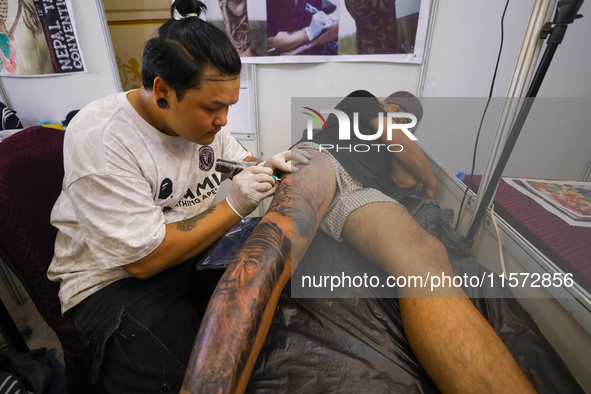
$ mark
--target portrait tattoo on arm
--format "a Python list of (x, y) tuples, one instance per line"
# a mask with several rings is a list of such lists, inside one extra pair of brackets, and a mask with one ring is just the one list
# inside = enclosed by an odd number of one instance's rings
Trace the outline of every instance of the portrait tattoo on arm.
[(286, 267), (285, 263), (290, 251), (290, 241), (279, 226), (271, 221), (262, 220), (233, 261), (220, 281), (210, 301), (206, 315), (202, 323), (189, 364), (191, 368), (186, 375), (183, 387), (185, 392), (196, 393), (208, 392), (223, 393), (234, 393), (238, 379), (242, 374), (253, 347), (269, 299)]
[[(205, 367), (200, 373), (190, 374), (185, 378), (185, 388), (192, 387), (191, 393), (234, 393), (237, 379), (242, 373), (251, 351), (269, 299), (275, 285), (285, 270), (284, 260), (290, 249), (290, 242), (277, 225), (263, 220), (235, 258), (218, 285), (208, 307), (208, 316), (203, 322), (196, 343), (207, 341), (204, 347), (205, 352), (193, 353), (190, 365), (196, 364)], [(202, 358), (193, 360), (194, 357)]]

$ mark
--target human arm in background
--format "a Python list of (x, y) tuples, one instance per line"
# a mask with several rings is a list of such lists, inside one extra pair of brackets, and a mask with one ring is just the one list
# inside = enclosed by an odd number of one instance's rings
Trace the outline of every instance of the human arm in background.
[(295, 31), (280, 31), (274, 36), (268, 38), (268, 49), (274, 48), (277, 53), (287, 52), (309, 43), (316, 39), (327, 28), (333, 23), (333, 20), (323, 12), (321, 11), (313, 15), (312, 19), (308, 27)]
[(325, 45), (338, 40), (338, 34), (339, 24), (338, 20), (334, 22), (315, 39), (309, 44), (313, 47)]
[(210, 301), (191, 355), (181, 393), (243, 393), (270, 325), (280, 293), (314, 237), (318, 226), (334, 195), (336, 181), (333, 168), (327, 156), (315, 151), (309, 151), (315, 165), (300, 167), (299, 172), (284, 177), (265, 216), (236, 256), (215, 289)]
[(269, 49), (273, 48), (278, 52), (276, 53), (281, 53), (289, 51), (299, 47), (310, 42), (304, 29), (293, 32), (286, 32), (284, 31), (280, 32), (275, 36), (268, 38), (268, 45)]
[[(392, 132), (392, 140), (387, 140), (387, 128), (384, 126), (381, 139), (388, 144), (398, 144), (403, 146), (403, 151), (392, 154), (392, 178), (400, 187), (409, 188), (416, 186), (417, 182), (422, 183), (426, 191), (431, 198), (435, 198), (437, 193), (438, 183), (424, 154), (418, 145), (413, 141), (400, 129), (394, 129)], [(380, 100), (379, 101), (387, 112), (403, 112), (403, 109), (394, 104), (387, 104)], [(371, 126), (377, 131), (379, 127), (379, 117), (370, 119)], [(398, 123), (402, 123), (406, 121), (405, 117), (398, 119), (394, 119)], [(387, 125), (387, 117), (383, 117), (383, 125)]]

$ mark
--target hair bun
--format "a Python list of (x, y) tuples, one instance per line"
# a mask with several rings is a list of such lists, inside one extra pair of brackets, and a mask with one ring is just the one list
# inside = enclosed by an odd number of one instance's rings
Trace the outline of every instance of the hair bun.
[(189, 14), (196, 14), (200, 17), (207, 9), (206, 5), (202, 2), (198, 0), (175, 0), (171, 7), (171, 15), (174, 19), (175, 15), (175, 10), (180, 16), (185, 17)]

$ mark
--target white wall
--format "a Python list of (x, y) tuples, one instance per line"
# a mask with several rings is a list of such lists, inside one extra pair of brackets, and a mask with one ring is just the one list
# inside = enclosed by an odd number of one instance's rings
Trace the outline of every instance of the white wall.
[[(489, 91), (500, 42), (500, 20), (506, 1), (473, 2), (464, 0), (448, 0), (439, 2), (423, 95), (423, 97), (486, 97)], [(547, 103), (536, 104), (530, 115), (504, 174), (514, 176), (578, 180), (591, 153), (591, 134), (588, 127), (589, 113), (579, 111), (575, 118), (570, 117), (575, 111), (566, 109), (569, 104), (561, 99), (554, 102), (554, 114), (561, 122), (550, 121), (548, 112), (542, 110), (548, 107)], [(591, 97), (591, 80), (588, 76), (591, 63), (591, 46), (587, 44), (591, 33), (591, 2), (585, 2), (580, 12), (588, 16), (570, 26), (541, 87), (538, 97)], [(472, 127), (444, 130), (443, 136), (440, 129), (422, 127), (418, 136), (421, 145), (453, 172), (470, 172), (472, 153), (480, 116), (470, 114), (470, 118), (478, 118)], [(493, 96), (501, 97), (506, 95), (527, 22), (533, 5), (533, 0), (510, 1), (505, 20), (505, 40)], [(488, 117), (480, 138), (475, 174), (482, 174), (496, 130), (497, 121)], [(454, 119), (441, 119), (442, 123), (448, 124)], [(580, 102), (577, 107), (584, 106), (586, 102)], [(482, 111), (474, 110), (481, 116)]]
[[(423, 97), (435, 97), (440, 99), (431, 101), (432, 105), (445, 106), (448, 97), (488, 97), (499, 48), (501, 35), (500, 22), (505, 4), (503, 0), (480, 2), (461, 0), (439, 1), (434, 27), (432, 45), (429, 56), (423, 93)], [(455, 174), (461, 171), (469, 173), (472, 163), (472, 154), (477, 130), (486, 100), (478, 100), (479, 106), (470, 106), (468, 114), (460, 118), (456, 116), (430, 121), (428, 112), (417, 136), (421, 145)], [(506, 95), (531, 9), (534, 0), (522, 0), (510, 2), (504, 21), (505, 39), (493, 95), (499, 97)], [(496, 130), (497, 121), (489, 115), (481, 133), (475, 173), (482, 174)], [(462, 122), (462, 127), (444, 128), (433, 127), (438, 121), (443, 124)], [(494, 111), (494, 115), (499, 115), (500, 111)]]
[(95, 100), (120, 91), (120, 83), (116, 65), (111, 58), (111, 46), (110, 37), (107, 41), (103, 35), (108, 33), (107, 24), (103, 24), (104, 16), (101, 0), (91, 1), (72, 1), (72, 11), (76, 21), (76, 27), (79, 43), (86, 65), (87, 73), (72, 74), (59, 76), (27, 78), (19, 77), (4, 77), (0, 79), (9, 102), (16, 111), (24, 126), (36, 125), (39, 119), (50, 119), (58, 121), (64, 120), (68, 112), (78, 109)]
[(554, 179), (563, 180), (582, 180), (583, 171), (591, 154), (591, 97), (567, 97), (553, 98), (541, 97), (536, 100), (503, 174), (503, 175), (530, 178)]
[(591, 46), (588, 41), (591, 36), (591, 1), (586, 1), (579, 12), (585, 16), (568, 27), (562, 44), (558, 48), (539, 92), (539, 98), (534, 106), (505, 171), (507, 175), (525, 177), (570, 180), (581, 180), (583, 173), (591, 155), (591, 70)]
[(325, 63), (315, 64), (258, 65), (258, 86), (260, 141), (262, 157), (267, 158), (274, 154), (287, 149), (291, 144), (291, 97), (344, 97), (354, 90), (363, 89), (367, 90), (379, 97), (385, 97), (396, 90), (406, 90), (415, 93), (419, 75), (419, 66), (415, 65), (372, 63)]
[[(428, 63), (427, 76), (423, 92), (424, 97), (484, 97), (488, 96), (500, 42), (500, 22), (506, 0), (480, 1), (454, 0), (439, 0), (434, 28), (432, 46)], [(510, 1), (505, 18), (504, 25), (505, 37), (502, 55), (494, 93), (495, 96), (505, 96), (508, 88), (515, 63), (533, 4), (533, 0)]]

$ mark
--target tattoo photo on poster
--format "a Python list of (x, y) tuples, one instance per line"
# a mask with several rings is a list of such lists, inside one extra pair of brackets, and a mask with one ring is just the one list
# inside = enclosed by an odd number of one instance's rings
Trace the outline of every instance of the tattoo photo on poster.
[(268, 52), (270, 56), (322, 55), (338, 55), (339, 1), (333, 0), (334, 2), (319, 0), (266, 0), (267, 6), (267, 18)]
[(375, 61), (413, 63), (421, 64), (427, 28), (430, 0), (238, 0), (206, 0), (207, 20), (226, 31), (245, 63), (269, 63), (355, 61)]
[(75, 30), (75, 26), (69, 1), (63, 0), (0, 0), (0, 76), (29, 76), (59, 74), (78, 72), (84, 72), (85, 68)]
[(401, 0), (344, 0), (346, 10), (343, 27), (340, 32), (339, 40), (342, 44), (339, 53), (343, 54), (354, 55), (360, 54), (364, 55), (381, 54), (414, 53), (414, 48), (420, 8), (420, 0), (409, 1)]
[(266, 55), (266, 43), (267, 39), (266, 30), (267, 25), (265, 12), (264, 1), (260, 0), (256, 1), (252, 0), (203, 0), (207, 7), (207, 20), (219, 28), (227, 33), (241, 57), (254, 57)]
[(503, 177), (503, 180), (516, 189), (534, 200), (547, 210), (560, 218), (572, 226), (586, 227), (591, 228), (591, 182), (563, 181), (536, 179), (516, 178)]

